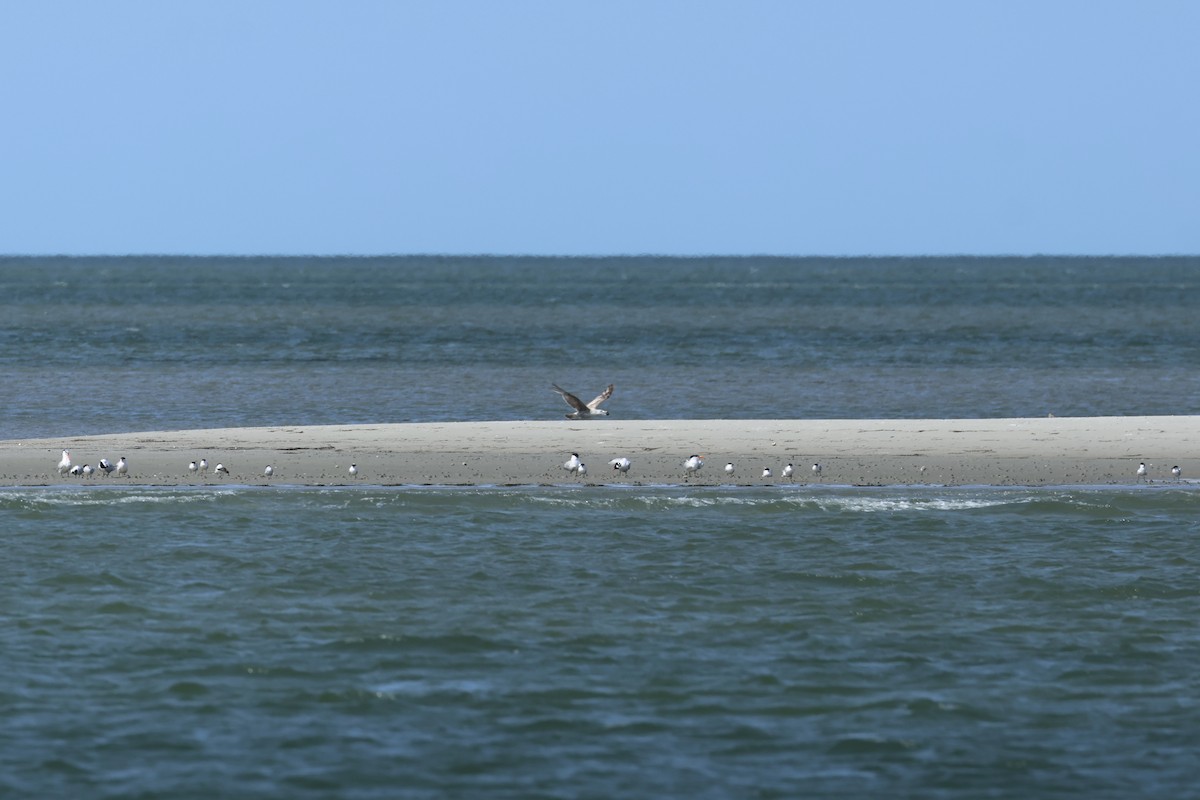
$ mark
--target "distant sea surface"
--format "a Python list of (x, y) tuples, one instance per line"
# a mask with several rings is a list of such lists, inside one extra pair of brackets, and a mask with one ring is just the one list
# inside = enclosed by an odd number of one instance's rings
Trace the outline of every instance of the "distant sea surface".
[[(480, 488), (0, 488), (0, 797), (190, 798), (695, 797), (1195, 797), (1200, 783), (1200, 495), (1185, 485), (1059, 489), (578, 487)], [(0, 439), (248, 425), (558, 418), (565, 410), (550, 381), (587, 395), (615, 382), (611, 411), (617, 418), (952, 417), (1200, 413), (1200, 259), (352, 258), (143, 258), (0, 258)]]

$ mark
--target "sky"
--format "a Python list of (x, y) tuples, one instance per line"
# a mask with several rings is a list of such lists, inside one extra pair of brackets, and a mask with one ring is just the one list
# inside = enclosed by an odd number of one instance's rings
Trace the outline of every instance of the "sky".
[(478, 1), (459, 0), (41, 0), (0, 6), (0, 254), (396, 254), (691, 255), (1200, 254), (1200, 3), (1189, 0), (730, 0)]

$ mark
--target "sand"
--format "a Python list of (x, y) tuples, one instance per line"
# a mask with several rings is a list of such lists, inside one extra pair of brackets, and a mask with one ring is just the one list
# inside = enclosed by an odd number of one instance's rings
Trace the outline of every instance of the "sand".
[[(1180, 465), (1184, 483), (1200, 473), (1200, 416), (921, 420), (663, 420), (516, 421), (268, 427), (148, 432), (0, 442), (0, 485), (25, 486), (64, 484), (214, 485), (219, 484), (336, 485), (363, 484), (396, 485), (653, 484), (722, 485), (979, 485), (1018, 486), (1180, 483), (1169, 470)], [(59, 477), (56, 467), (64, 447), (77, 465), (125, 456), (130, 466), (129, 476)], [(588, 467), (584, 477), (568, 473), (561, 466), (574, 451)], [(685, 476), (682, 463), (691, 454), (703, 455), (704, 465), (698, 474)], [(188, 472), (188, 462), (203, 457), (209, 461), (209, 475)], [(607, 462), (622, 455), (634, 463), (627, 473), (616, 472)], [(780, 476), (788, 462), (797, 468), (791, 481)], [(218, 462), (229, 468), (228, 477), (211, 473)], [(1147, 466), (1147, 479), (1139, 479), (1135, 470), (1143, 460)], [(736, 465), (732, 478), (722, 470), (727, 461)], [(275, 469), (271, 479), (262, 474), (268, 463)], [(352, 462), (359, 468), (357, 478), (347, 474)], [(771, 467), (773, 477), (761, 478), (764, 467)]]

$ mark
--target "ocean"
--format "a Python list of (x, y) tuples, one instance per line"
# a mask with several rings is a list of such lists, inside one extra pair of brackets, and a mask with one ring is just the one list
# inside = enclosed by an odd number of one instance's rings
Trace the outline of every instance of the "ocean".
[[(1105, 797), (1197, 797), (1200, 742), (1200, 496), (1188, 485), (1050, 488), (834, 487), (111, 487), (0, 488), (0, 714), (0, 797), (120, 798)], [(549, 382), (586, 394), (616, 383), (609, 409), (620, 418), (941, 417), (1196, 414), (1200, 408), (1200, 258), (1072, 258), (787, 259), (783, 258), (11, 258), (0, 259), (0, 439), (248, 425), (559, 418), (564, 408)]]

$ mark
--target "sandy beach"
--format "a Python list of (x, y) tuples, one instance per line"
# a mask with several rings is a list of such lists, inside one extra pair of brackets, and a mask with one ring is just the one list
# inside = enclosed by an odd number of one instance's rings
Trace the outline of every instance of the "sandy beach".
[[(1076, 485), (1177, 483), (1170, 468), (1180, 465), (1184, 482), (1200, 474), (1200, 417), (1188, 416), (923, 420), (797, 420), (521, 421), (238, 428), (148, 432), (0, 442), (0, 483), (13, 487), (71, 483), (165, 485), (214, 484), (349, 485), (689, 484), (966, 485)], [(101, 457), (128, 459), (129, 476), (60, 477), (56, 468), (62, 448), (70, 451), (73, 463), (96, 465)], [(578, 453), (588, 470), (582, 477), (562, 468), (572, 453)], [(682, 463), (692, 454), (702, 455), (705, 464), (698, 473), (686, 474)], [(208, 459), (209, 474), (189, 472), (188, 461)], [(623, 474), (608, 464), (615, 457), (629, 458), (633, 466)], [(788, 463), (796, 465), (791, 480), (781, 474)], [(225, 464), (229, 475), (213, 474), (216, 464)], [(1140, 462), (1148, 465), (1145, 479), (1135, 473)], [(733, 476), (723, 470), (729, 461), (734, 464)], [(358, 476), (349, 475), (350, 464), (357, 464)], [(275, 474), (263, 476), (268, 463)]]

